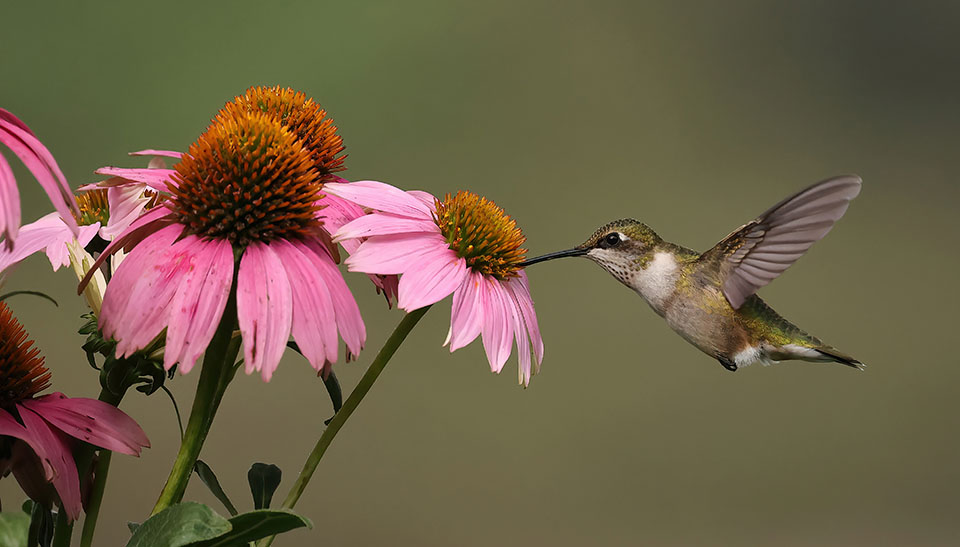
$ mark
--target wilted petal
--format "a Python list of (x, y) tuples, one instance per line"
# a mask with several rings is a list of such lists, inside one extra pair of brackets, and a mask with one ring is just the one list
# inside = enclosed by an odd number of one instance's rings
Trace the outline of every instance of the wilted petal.
[(243, 338), (246, 373), (260, 370), (264, 380), (269, 381), (280, 360), (290, 335), (292, 315), (291, 288), (282, 263), (270, 247), (261, 243), (253, 243), (246, 248), (242, 257), (238, 276), (237, 303), (239, 325)]
[(75, 520), (80, 515), (81, 505), (79, 477), (71, 449), (63, 435), (53, 430), (47, 422), (33, 411), (18, 404), (20, 417), (31, 438), (21, 438), (30, 445), (41, 460), (48, 462), (54, 472), (51, 480), (59, 495), (64, 508), (71, 520)]
[(30, 400), (25, 400), (20, 404), (31, 410), (70, 436), (112, 451), (135, 456), (139, 455), (142, 448), (150, 446), (149, 440), (138, 424), (126, 414), (113, 406), (95, 399), (83, 398), (69, 398), (61, 393), (55, 393)]
[(228, 240), (204, 240), (192, 234), (177, 243), (183, 247), (177, 259), (189, 262), (171, 303), (164, 357), (164, 368), (169, 369), (179, 361), (182, 373), (189, 372), (199, 357), (206, 349), (213, 337), (222, 317), (232, 284), (234, 261), (232, 246)]

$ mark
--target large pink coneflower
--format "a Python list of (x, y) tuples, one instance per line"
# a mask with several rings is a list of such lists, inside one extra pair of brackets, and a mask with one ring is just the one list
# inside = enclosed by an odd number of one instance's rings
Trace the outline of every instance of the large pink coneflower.
[(265, 381), (271, 379), (291, 334), (309, 363), (319, 372), (338, 359), (338, 331), (351, 355), (357, 354), (365, 342), (365, 329), (357, 306), (335, 264), (335, 250), (318, 217), (323, 179), (340, 166), (342, 145), (323, 118), (326, 112), (300, 95), (276, 89), (272, 100), (286, 109), (286, 125), (279, 123), (275, 112), (263, 112), (264, 103), (247, 104), (239, 97), (225, 108), (172, 169), (125, 170), (116, 168), (99, 172), (143, 183), (168, 195), (168, 199), (138, 218), (106, 248), (104, 256), (123, 246), (135, 245), (107, 286), (99, 323), (105, 335), (118, 340), (117, 355), (126, 356), (144, 347), (166, 328), (164, 365), (168, 368), (179, 362), (181, 372), (188, 372), (209, 344), (222, 317), (231, 289), (236, 282), (236, 312), (243, 343), (246, 372), (259, 371)]
[[(72, 215), (78, 212), (77, 205), (64, 175), (50, 152), (21, 120), (6, 110), (0, 108), (0, 142), (8, 147), (26, 166), (44, 189), (60, 216), (65, 219), (67, 225), (76, 235), (77, 225)], [(12, 247), (18, 234), (21, 220), (21, 214), (19, 193), (11, 167), (0, 154), (0, 238), (4, 239), (7, 247)]]
[(50, 375), (37, 348), (33, 347), (22, 326), (13, 316), (6, 304), (0, 302), (0, 477), (12, 472), (29, 497), (47, 505), (59, 500), (70, 520), (78, 518), (81, 508), (80, 480), (72, 452), (77, 439), (112, 451), (137, 456), (149, 443), (147, 437), (134, 420), (113, 406), (95, 399), (69, 398), (61, 393), (36, 396), (50, 385)]
[(406, 192), (381, 182), (359, 181), (348, 184), (326, 184), (325, 191), (373, 211), (346, 224), (333, 236), (336, 241), (361, 240), (358, 248), (346, 261), (349, 270), (383, 275), (400, 274), (398, 307), (410, 311), (435, 303), (453, 293), (450, 329), (446, 340), (452, 352), (481, 337), (492, 371), (501, 372), (515, 342), (518, 349), (520, 383), (526, 386), (542, 361), (543, 345), (525, 273), (518, 267), (526, 251), (521, 246), (525, 240), (514, 221), (493, 203), (472, 193), (464, 192), (439, 200), (424, 192)]

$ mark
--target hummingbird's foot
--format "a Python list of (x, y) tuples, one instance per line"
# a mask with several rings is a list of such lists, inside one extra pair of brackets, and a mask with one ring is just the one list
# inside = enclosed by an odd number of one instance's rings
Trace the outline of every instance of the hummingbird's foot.
[(721, 365), (726, 369), (732, 372), (739, 370), (736, 364), (725, 356), (718, 356), (717, 358)]

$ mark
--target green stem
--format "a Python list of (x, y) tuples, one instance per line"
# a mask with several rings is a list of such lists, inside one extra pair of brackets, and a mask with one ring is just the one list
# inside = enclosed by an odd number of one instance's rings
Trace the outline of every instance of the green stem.
[(93, 539), (106, 484), (106, 478), (109, 472), (112, 452), (107, 450), (102, 450), (97, 465), (95, 473), (95, 481), (92, 487), (81, 533), (81, 547), (91, 547), (93, 544)]
[(52, 547), (66, 547), (70, 545), (73, 527), (72, 522), (70, 522), (63, 507), (61, 506), (58, 511), (55, 523), (54, 533), (52, 543)]
[(232, 373), (232, 367), (239, 348), (239, 344), (231, 344), (231, 337), (237, 321), (235, 292), (231, 294), (216, 332), (204, 356), (201, 372), (188, 423), (179, 451), (169, 476), (151, 514), (155, 514), (172, 505), (181, 501), (201, 450), (211, 426), (216, 412)]
[[(358, 406), (384, 369), (386, 365), (414, 327), (431, 306), (427, 306), (413, 311), (405, 315), (381, 349), (350, 395), (320, 437), (305, 463), (293, 486), (282, 504), (283, 509), (292, 509), (300, 498), (327, 449), (347, 420)], [(260, 541), (258, 547), (268, 547), (276, 536), (270, 536)]]

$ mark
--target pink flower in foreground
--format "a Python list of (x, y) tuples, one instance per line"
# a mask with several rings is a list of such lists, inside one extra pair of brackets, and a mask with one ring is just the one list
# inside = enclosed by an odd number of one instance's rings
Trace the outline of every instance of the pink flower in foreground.
[(80, 480), (72, 451), (77, 439), (116, 452), (138, 456), (143, 447), (149, 447), (149, 440), (134, 420), (113, 406), (94, 399), (67, 397), (59, 392), (37, 397), (38, 393), (49, 387), (50, 374), (43, 365), (43, 359), (7, 306), (0, 302), (0, 477), (12, 471), (25, 492), (34, 500), (48, 505), (58, 499), (71, 520), (78, 518), (81, 508)]
[[(496, 205), (472, 193), (462, 192), (441, 201), (424, 192), (406, 192), (386, 184), (373, 181), (361, 181), (348, 184), (326, 184), (325, 191), (374, 211), (344, 225), (334, 236), (334, 241), (362, 240), (358, 248), (346, 261), (349, 270), (383, 275), (400, 274), (398, 307), (410, 311), (435, 303), (453, 293), (450, 330), (447, 338), (451, 351), (466, 346), (480, 335), (492, 370), (499, 373), (509, 357), (514, 341), (518, 349), (520, 383), (526, 386), (542, 361), (543, 345), (525, 273), (517, 267), (526, 252), (521, 246), (525, 240), (514, 222)], [(535, 362), (532, 369), (531, 351)]]
[(365, 342), (365, 328), (357, 306), (335, 264), (333, 247), (319, 220), (317, 203), (322, 185), (312, 154), (290, 130), (262, 112), (224, 110), (173, 169), (126, 170), (113, 168), (107, 173), (142, 183), (170, 194), (167, 201), (139, 217), (107, 247), (101, 258), (121, 247), (135, 245), (107, 286), (99, 323), (105, 335), (118, 340), (117, 355), (125, 356), (145, 347), (166, 328), (165, 368), (180, 362), (180, 371), (187, 373), (208, 345), (220, 321), (236, 278), (237, 316), (243, 341), (246, 372), (260, 371), (265, 382), (271, 378), (291, 334), (309, 363), (320, 372), (338, 359), (338, 330), (350, 354), (357, 354)]
[[(10, 112), (0, 108), (0, 142), (8, 147), (24, 164), (31, 172), (46, 192), (57, 211), (72, 232), (77, 234), (77, 225), (72, 214), (78, 212), (76, 203), (65, 177), (48, 149), (42, 144), (25, 124)], [(20, 200), (19, 193), (11, 167), (0, 154), (0, 238), (4, 238), (8, 248), (12, 247), (17, 236), (21, 220)]]

